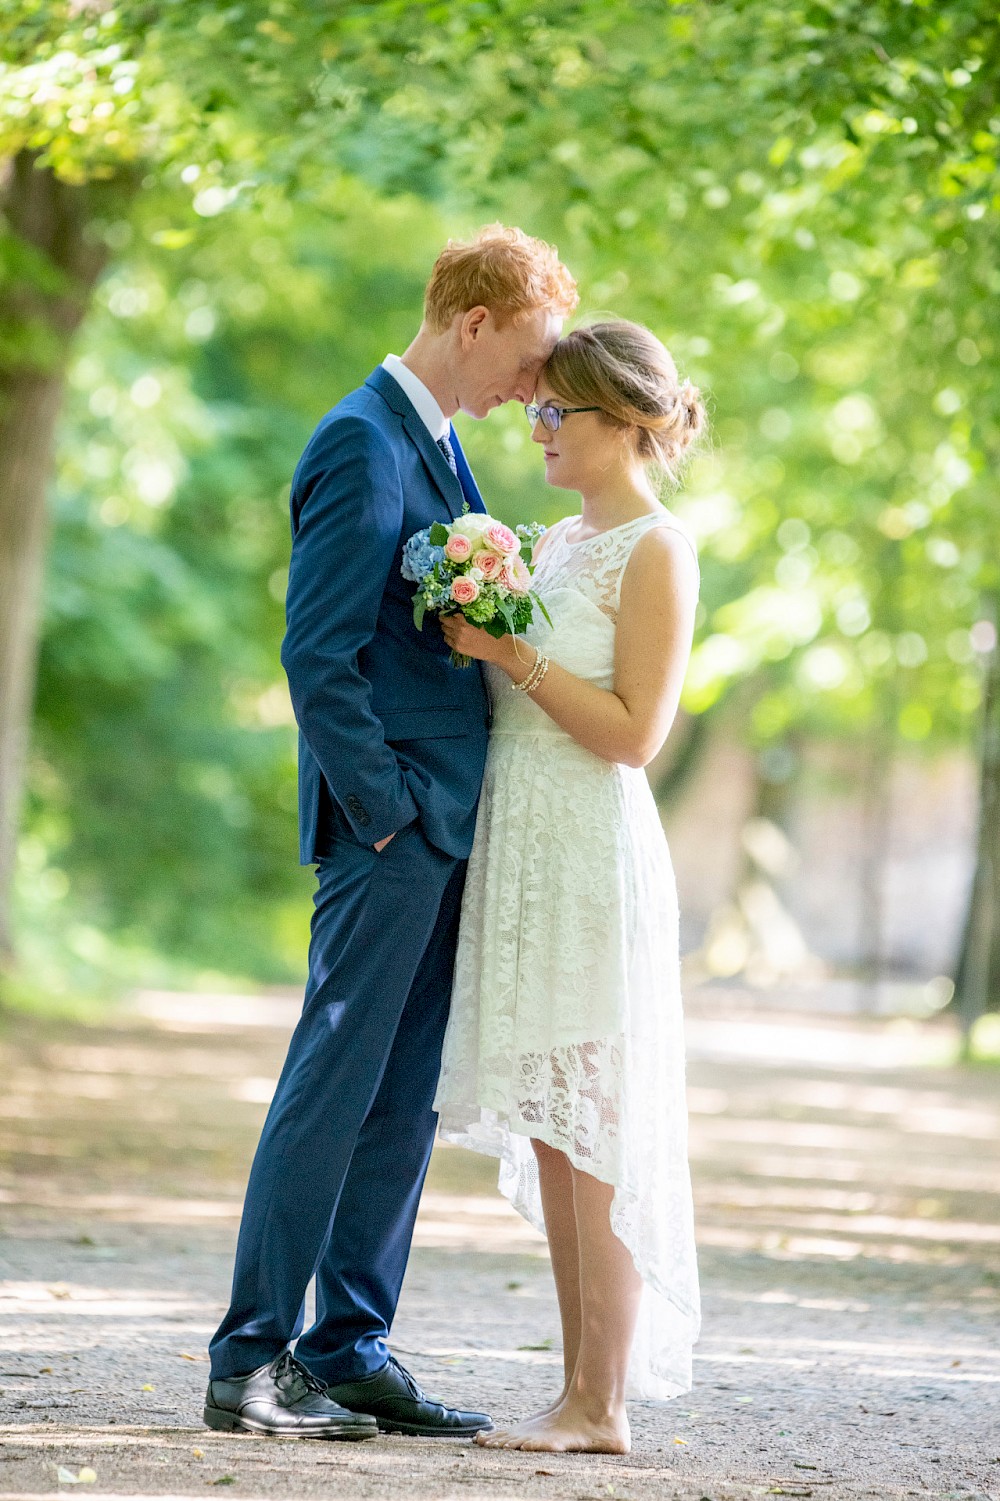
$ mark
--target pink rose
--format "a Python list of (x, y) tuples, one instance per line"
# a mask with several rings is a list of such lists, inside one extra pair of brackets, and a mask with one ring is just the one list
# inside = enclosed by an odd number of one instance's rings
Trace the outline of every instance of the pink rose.
[(484, 531), (483, 538), (486, 544), (500, 554), (506, 557), (512, 556), (519, 553), (520, 545), (519, 540), (511, 529), (499, 522), (495, 522)]
[(484, 550), (478, 556), (476, 565), (483, 578), (487, 580), (493, 580), (497, 578), (504, 566), (503, 558), (494, 552)]
[(525, 564), (520, 558), (516, 557), (505, 562), (498, 579), (501, 586), (513, 593), (523, 595), (529, 592), (531, 576)]
[(448, 559), (457, 562), (464, 562), (470, 557), (472, 550), (472, 541), (462, 533), (455, 533), (450, 536), (445, 546), (445, 554)]
[(461, 606), (468, 605), (478, 598), (480, 591), (479, 586), (475, 579), (465, 575), (454, 579), (451, 586), (451, 598)]

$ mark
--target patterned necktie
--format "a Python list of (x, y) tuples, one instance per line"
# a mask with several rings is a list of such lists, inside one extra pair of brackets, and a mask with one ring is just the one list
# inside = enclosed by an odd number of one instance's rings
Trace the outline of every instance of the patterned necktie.
[(454, 451), (449, 439), (446, 435), (436, 440), (438, 447), (442, 453), (452, 472), (458, 477), (457, 464)]

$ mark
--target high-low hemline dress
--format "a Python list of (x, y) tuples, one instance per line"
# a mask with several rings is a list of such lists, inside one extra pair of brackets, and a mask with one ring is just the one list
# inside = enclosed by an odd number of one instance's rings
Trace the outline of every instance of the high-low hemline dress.
[[(688, 1390), (700, 1312), (688, 1154), (676, 888), (667, 842), (645, 772), (606, 761), (581, 747), (498, 669), (488, 666), (493, 728), (464, 894), (450, 1014), (435, 1105), (444, 1139), (500, 1158), (499, 1189), (531, 1224), (545, 1231), (532, 1137), (563, 1151), (575, 1165), (614, 1187), (611, 1227), (628, 1249), (645, 1285), (630, 1372), (631, 1395), (667, 1399)], [(613, 685), (615, 631), (622, 579), (634, 546), (651, 527), (668, 526), (691, 540), (675, 517), (663, 510), (575, 543), (567, 535), (577, 518), (566, 518), (549, 531), (533, 581), (553, 621), (552, 630), (538, 613), (526, 636), (556, 663), (607, 690)]]

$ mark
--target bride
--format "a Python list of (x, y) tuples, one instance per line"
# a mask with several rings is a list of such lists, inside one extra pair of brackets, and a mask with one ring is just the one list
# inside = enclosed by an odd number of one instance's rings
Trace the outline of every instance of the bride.
[(452, 1004), (435, 1107), (446, 1139), (500, 1157), (500, 1187), (523, 1215), (547, 1233), (563, 1326), (563, 1389), (547, 1408), (510, 1429), (477, 1436), (487, 1446), (626, 1453), (630, 1445), (625, 1393), (663, 1398), (688, 1390), (699, 1308), (688, 1163), (676, 894), (669, 853), (644, 768), (661, 748), (675, 715), (690, 649), (699, 581), (694, 545), (681, 524), (658, 500), (653, 477), (674, 480), (684, 451), (705, 425), (698, 390), (679, 380), (671, 355), (647, 329), (610, 320), (578, 328), (556, 344), (527, 412), (552, 485), (581, 493), (582, 511), (551, 526), (536, 546), (534, 584), (554, 624), (538, 619), (523, 637), (495, 639), (455, 614), (442, 623), (450, 647), (485, 662), (494, 709), (491, 742), (463, 903)]

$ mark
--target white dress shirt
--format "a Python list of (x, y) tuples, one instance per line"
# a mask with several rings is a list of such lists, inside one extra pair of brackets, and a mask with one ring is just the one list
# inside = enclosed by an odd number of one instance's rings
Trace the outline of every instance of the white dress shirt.
[(409, 399), (436, 443), (439, 439), (450, 435), (450, 423), (443, 413), (436, 399), (420, 379), (395, 354), (388, 354), (382, 362), (383, 367), (397, 382)]

